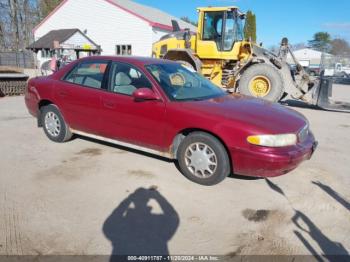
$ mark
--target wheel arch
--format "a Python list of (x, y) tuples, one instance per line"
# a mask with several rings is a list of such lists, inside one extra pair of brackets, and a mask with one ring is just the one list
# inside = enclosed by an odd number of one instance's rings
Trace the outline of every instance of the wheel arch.
[(43, 125), (42, 121), (41, 120), (41, 108), (48, 105), (53, 104), (54, 104), (53, 102), (47, 99), (41, 99), (38, 104), (37, 122), (38, 127), (42, 127)]
[(174, 156), (174, 159), (177, 159), (177, 154), (178, 148), (181, 143), (185, 137), (194, 132), (202, 132), (207, 133), (219, 140), (225, 149), (229, 159), (231, 170), (232, 170), (233, 165), (233, 161), (231, 157), (231, 155), (228, 148), (226, 144), (222, 138), (216, 134), (206, 129), (200, 128), (185, 128), (177, 133), (174, 138), (172, 143), (170, 149), (171, 154)]
[(282, 65), (277, 63), (279, 63), (279, 61), (275, 59), (270, 59), (270, 60), (265, 57), (256, 57), (255, 59), (251, 61), (246, 64), (240, 69), (239, 74), (241, 74), (241, 75), (248, 69), (252, 66), (260, 64), (263, 64), (268, 65), (280, 72)]
[(55, 104), (53, 102), (47, 99), (41, 99), (38, 104), (38, 109), (39, 109), (44, 106), (51, 104)]

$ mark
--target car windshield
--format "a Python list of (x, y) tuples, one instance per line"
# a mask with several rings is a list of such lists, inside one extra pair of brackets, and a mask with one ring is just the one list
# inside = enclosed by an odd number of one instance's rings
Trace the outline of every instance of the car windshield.
[(151, 73), (154, 78), (160, 85), (163, 89), (169, 98), (173, 101), (190, 101), (203, 100), (226, 95), (227, 93), (193, 70), (184, 66), (180, 64), (173, 63), (165, 64), (156, 64), (146, 65), (146, 69)]

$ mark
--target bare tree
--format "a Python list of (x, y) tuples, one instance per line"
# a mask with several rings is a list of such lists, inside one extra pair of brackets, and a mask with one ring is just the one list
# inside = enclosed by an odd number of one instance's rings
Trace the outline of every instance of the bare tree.
[(350, 47), (349, 43), (345, 40), (344, 39), (336, 38), (331, 41), (331, 53), (334, 55), (341, 55), (350, 54)]
[(0, 49), (4, 50), (18, 50), (25, 49), (33, 40), (32, 28), (39, 22), (40, 18), (39, 19), (40, 12), (38, 6), (38, 0), (0, 0)]
[(0, 0), (0, 25), (1, 29), (0, 36), (0, 45), (1, 43), (0, 49), (7, 49), (8, 47), (9, 41), (8, 32), (10, 31), (8, 28), (9, 23), (8, 14), (8, 2), (5, 0)]
[(20, 24), (18, 12), (19, 11), (18, 7), (18, 0), (8, 0), (9, 12), (13, 37), (14, 43), (13, 42), (12, 48), (16, 50), (17, 51), (19, 50), (20, 32), (19, 33), (20, 28), (18, 27), (20, 27), (19, 22)]
[(21, 0), (21, 8), (22, 8), (21, 12), (23, 24), (22, 32), (24, 43), (24, 47), (27, 47), (33, 40), (33, 36), (32, 31), (35, 25), (35, 24), (39, 22), (38, 12), (35, 5), (31, 5), (31, 1), (33, 3), (35, 2), (28, 0)]
[(1, 20), (0, 23), (0, 51), (4, 49), (5, 49), (4, 33), (3, 24)]

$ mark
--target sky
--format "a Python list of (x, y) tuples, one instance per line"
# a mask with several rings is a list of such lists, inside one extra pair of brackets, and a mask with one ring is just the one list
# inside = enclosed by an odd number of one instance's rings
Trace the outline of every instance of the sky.
[(162, 10), (177, 17), (187, 16), (194, 21), (198, 21), (198, 16), (196, 11), (196, 7), (211, 6), (228, 6), (232, 5), (237, 6), (244, 12), (251, 10), (256, 14), (257, 22), (257, 32), (258, 42), (263, 42), (264, 47), (270, 47), (279, 44), (283, 37), (288, 37), (291, 44), (306, 43), (313, 38), (314, 33), (321, 31), (329, 32), (333, 38), (338, 37), (343, 38), (350, 42), (350, 0), (248, 0), (151, 0), (133, 0), (139, 3), (154, 7)]

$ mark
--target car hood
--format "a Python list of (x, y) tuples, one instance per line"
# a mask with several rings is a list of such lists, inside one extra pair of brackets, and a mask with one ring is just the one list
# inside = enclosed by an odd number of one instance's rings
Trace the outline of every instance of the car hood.
[(306, 118), (301, 114), (293, 110), (279, 104), (270, 102), (263, 100), (237, 94), (231, 94), (226, 96), (199, 101), (182, 102), (184, 109), (189, 110), (186, 112), (194, 112), (217, 118), (223, 118), (229, 121), (231, 121), (236, 125), (240, 123), (246, 126), (250, 126), (252, 131), (274, 134), (297, 132), (307, 124)]

